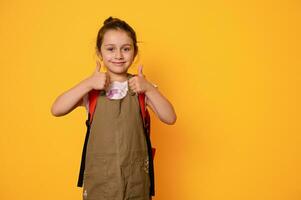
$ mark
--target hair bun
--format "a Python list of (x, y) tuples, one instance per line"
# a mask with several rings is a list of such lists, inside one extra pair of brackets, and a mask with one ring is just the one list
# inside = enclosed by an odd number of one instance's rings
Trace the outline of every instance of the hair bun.
[(103, 24), (105, 25), (112, 22), (113, 21), (115, 21), (115, 19), (111, 16), (105, 20)]

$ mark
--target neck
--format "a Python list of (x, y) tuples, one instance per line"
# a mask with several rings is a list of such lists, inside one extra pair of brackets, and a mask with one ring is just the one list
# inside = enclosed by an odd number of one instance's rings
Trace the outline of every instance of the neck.
[(115, 74), (108, 71), (107, 71), (109, 75), (110, 78), (110, 82), (116, 81), (121, 82), (126, 81), (128, 78), (128, 74), (127, 72), (120, 74)]

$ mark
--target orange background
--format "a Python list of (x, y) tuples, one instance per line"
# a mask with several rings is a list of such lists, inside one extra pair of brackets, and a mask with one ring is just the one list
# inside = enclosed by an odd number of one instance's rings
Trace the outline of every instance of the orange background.
[(57, 96), (91, 74), (95, 67), (96, 56), (94, 50), (97, 31), (107, 17), (111, 15), (125, 20), (136, 29), (139, 42), (140, 54), (130, 72), (136, 72), (138, 64), (143, 64), (146, 77), (157, 85), (173, 104), (176, 110), (178, 118), (176, 125), (170, 126), (161, 123), (152, 113), (152, 141), (157, 150), (155, 158), (156, 200), (294, 200), (301, 199), (300, 150), (300, 55), (300, 2), (291, 0), (287, 1), (265, 1), (259, 0), (249, 1), (195, 0), (163, 2), (158, 0), (148, 1), (72, 1), (68, 0), (58, 1), (7, 1), (0, 1), (0, 64), (1, 106), (1, 119), (0, 150), (1, 154), (0, 175), (0, 199), (11, 200), (37, 199), (41, 200), (66, 199), (80, 200), (82, 189), (76, 187), (82, 147), (84, 140), (86, 114), (84, 108), (79, 108), (64, 117), (56, 118), (51, 115), (50, 107)]

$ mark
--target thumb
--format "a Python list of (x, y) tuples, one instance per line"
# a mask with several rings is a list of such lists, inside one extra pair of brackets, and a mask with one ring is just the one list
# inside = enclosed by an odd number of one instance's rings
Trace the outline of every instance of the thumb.
[(143, 67), (144, 66), (140, 65), (138, 67), (138, 76), (144, 76), (143, 73)]
[(99, 61), (97, 59), (96, 63), (96, 67), (95, 71), (98, 72), (100, 71), (101, 65)]

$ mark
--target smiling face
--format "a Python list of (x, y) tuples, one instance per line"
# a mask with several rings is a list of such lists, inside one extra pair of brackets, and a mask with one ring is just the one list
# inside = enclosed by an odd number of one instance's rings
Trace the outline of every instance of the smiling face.
[(103, 41), (103, 42), (101, 46), (101, 50), (100, 55), (102, 56), (104, 64), (110, 74), (117, 75), (124, 75), (126, 74), (128, 69), (131, 65), (134, 59), (134, 50), (133, 41), (124, 30), (117, 30), (111, 29), (113, 30), (109, 30), (104, 34)]

